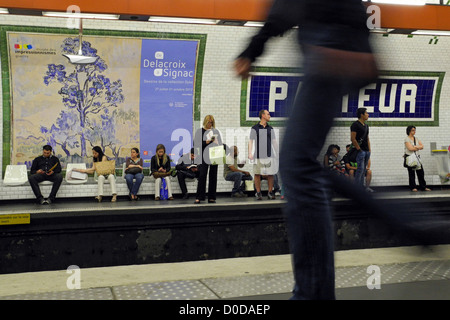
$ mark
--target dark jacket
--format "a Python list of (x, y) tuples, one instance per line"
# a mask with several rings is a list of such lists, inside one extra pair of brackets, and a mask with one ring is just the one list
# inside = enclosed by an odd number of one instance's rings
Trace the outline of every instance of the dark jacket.
[(160, 165), (158, 165), (157, 158), (159, 156), (155, 155), (151, 158), (151, 163), (150, 170), (151, 168), (151, 173), (156, 172), (161, 168), (164, 168), (168, 173), (171, 169), (171, 161), (169, 157), (168, 158), (167, 162), (164, 164), (163, 165), (161, 160)]
[(48, 171), (56, 164), (56, 166), (53, 170), (54, 173), (59, 173), (62, 171), (61, 166), (59, 159), (55, 156), (51, 155), (50, 157), (46, 158), (43, 156), (36, 157), (33, 161), (32, 164), (30, 171), (30, 174), (34, 174), (40, 169), (47, 172)]
[(337, 49), (361, 52), (372, 52), (367, 38), (369, 33), (366, 23), (367, 19), (366, 9), (360, 0), (324, 0), (320, 1), (314, 0), (275, 0), (264, 25), (260, 30), (252, 39), (248, 47), (238, 56), (250, 59), (252, 62), (263, 53), (265, 44), (270, 38), (281, 35), (295, 26), (299, 27), (298, 32), (299, 42), (302, 44), (314, 45)]

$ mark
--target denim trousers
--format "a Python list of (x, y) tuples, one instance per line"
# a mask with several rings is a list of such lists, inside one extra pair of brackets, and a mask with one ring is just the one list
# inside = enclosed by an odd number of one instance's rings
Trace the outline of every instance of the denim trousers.
[(356, 158), (357, 165), (357, 169), (355, 173), (355, 183), (357, 183), (362, 186), (364, 186), (365, 177), (366, 169), (367, 168), (370, 157), (370, 152), (368, 151), (360, 150), (357, 155)]
[(238, 193), (239, 191), (243, 191), (241, 187), (242, 181), (248, 180), (252, 180), (252, 178), (249, 174), (248, 176), (241, 172), (231, 172), (227, 174), (225, 178), (226, 181), (234, 181), (234, 184), (232, 190), (232, 194)]
[(126, 174), (125, 177), (127, 185), (131, 195), (137, 195), (138, 192), (141, 184), (144, 178), (144, 177), (143, 173), (138, 173), (136, 174)]
[[(331, 198), (333, 191), (348, 199), (352, 199), (361, 212), (380, 218), (389, 229), (426, 243), (433, 233), (424, 229), (420, 230), (425, 220), (424, 215), (411, 215), (412, 205), (382, 201), (368, 194), (362, 186), (341, 175), (334, 174), (324, 168), (318, 160), (322, 149), (334, 120), (342, 105), (342, 96), (352, 90), (360, 89), (349, 85), (345, 78), (339, 78), (308, 72), (308, 55), (304, 56), (305, 73), (298, 96), (290, 110), (285, 132), (280, 151), (280, 173), (287, 202), (284, 208), (295, 282), (292, 299), (301, 300), (335, 300), (334, 240), (335, 234), (332, 218)], [(433, 227), (443, 224), (439, 220)]]

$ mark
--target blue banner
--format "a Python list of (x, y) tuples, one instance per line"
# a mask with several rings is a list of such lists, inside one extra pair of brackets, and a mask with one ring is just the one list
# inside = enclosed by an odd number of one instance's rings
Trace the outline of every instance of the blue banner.
[(154, 155), (158, 144), (163, 144), (172, 160), (176, 162), (182, 152), (189, 152), (192, 143), (194, 92), (194, 83), (198, 41), (143, 39), (142, 43), (140, 85), (140, 138), (141, 156), (144, 160), (149, 159)]

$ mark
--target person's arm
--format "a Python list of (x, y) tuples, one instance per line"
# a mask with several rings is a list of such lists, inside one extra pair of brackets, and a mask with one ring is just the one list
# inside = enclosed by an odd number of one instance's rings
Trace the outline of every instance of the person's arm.
[(293, 27), (300, 21), (298, 16), (302, 10), (301, 7), (303, 1), (295, 0), (275, 0), (269, 12), (268, 16), (264, 25), (255, 36), (253, 36), (246, 49), (239, 55), (234, 64), (234, 68), (237, 75), (247, 78), (253, 62), (264, 52), (265, 44), (270, 38), (281, 35)]
[(62, 170), (60, 162), (58, 158), (54, 156), (51, 157), (53, 158), (52, 161), (54, 159), (52, 167), (55, 165), (57, 166), (52, 170), (48, 172), (47, 171), (47, 175), (51, 175), (55, 173), (60, 173)]
[(417, 139), (418, 143), (418, 145), (416, 147), (419, 149), (417, 150), (422, 150), (424, 147), (421, 141)]
[(351, 131), (351, 141), (354, 147), (358, 150), (360, 150), (360, 147), (356, 139), (356, 134), (358, 134), (354, 131)]
[(30, 169), (30, 174), (36, 174), (38, 170), (38, 158), (36, 158), (32, 161), (32, 165)]
[(156, 156), (153, 156), (151, 159), (151, 166), (150, 166), (152, 174), (154, 172), (156, 172), (158, 171), (156, 160)]
[(168, 160), (165, 165), (164, 167), (165, 171), (165, 172), (169, 172), (171, 169), (171, 160), (169, 157)]
[(248, 143), (248, 158), (251, 160), (253, 160), (253, 141), (251, 138)]
[(368, 151), (371, 152), (371, 146), (369, 137), (367, 137)]
[(406, 141), (405, 140), (405, 145), (408, 150), (411, 151), (417, 151), (419, 150), (417, 146), (412, 145), (410, 142)]

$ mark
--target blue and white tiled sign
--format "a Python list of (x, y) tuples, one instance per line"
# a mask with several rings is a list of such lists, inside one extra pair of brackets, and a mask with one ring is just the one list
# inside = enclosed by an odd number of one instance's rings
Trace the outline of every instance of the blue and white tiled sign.
[[(352, 121), (356, 118), (356, 110), (360, 107), (365, 107), (370, 115), (370, 120), (373, 125), (377, 122), (392, 126), (401, 125), (406, 121), (432, 125), (438, 125), (438, 113), (440, 90), (445, 73), (435, 72), (384, 72), (376, 82), (372, 83), (356, 92), (344, 96), (341, 109), (336, 119), (337, 123)], [(286, 120), (288, 109), (294, 100), (302, 81), (302, 75), (298, 73), (254, 73), (247, 84), (246, 115), (246, 122), (257, 121), (260, 109), (268, 109), (271, 115), (271, 121)]]

